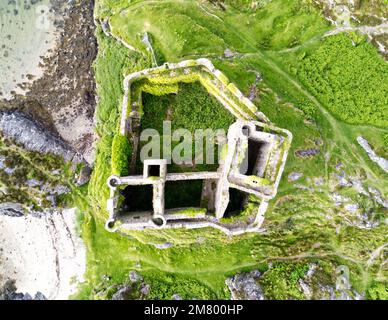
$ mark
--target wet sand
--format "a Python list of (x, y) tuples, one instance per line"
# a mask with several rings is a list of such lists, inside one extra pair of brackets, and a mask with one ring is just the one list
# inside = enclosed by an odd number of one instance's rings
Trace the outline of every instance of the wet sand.
[(55, 21), (61, 18), (53, 12), (53, 7), (50, 3), (50, 0), (42, 0), (32, 4), (28, 1), (14, 0), (15, 1), (4, 0), (0, 2), (0, 94), (0, 98), (11, 99), (15, 93), (20, 94), (25, 94), (28, 90), (28, 85), (34, 80), (42, 77), (44, 73), (42, 62), (42, 57), (48, 57), (56, 45), (58, 38), (58, 33), (55, 25)]

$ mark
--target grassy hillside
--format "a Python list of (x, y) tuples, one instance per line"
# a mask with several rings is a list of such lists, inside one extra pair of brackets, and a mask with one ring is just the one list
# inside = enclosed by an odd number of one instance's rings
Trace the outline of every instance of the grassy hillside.
[[(83, 235), (88, 247), (88, 266), (86, 279), (77, 296), (81, 298), (110, 298), (114, 285), (126, 282), (129, 270), (138, 270), (151, 286), (150, 298), (169, 299), (175, 293), (185, 298), (230, 298), (224, 280), (237, 272), (258, 269), (264, 273), (260, 281), (267, 298), (306, 299), (298, 280), (311, 281), (314, 299), (324, 295), (323, 288), (334, 288), (339, 266), (345, 266), (350, 270), (349, 279), (353, 290), (371, 299), (386, 298), (386, 270), (384, 266), (384, 248), (388, 229), (386, 223), (387, 211), (371, 190), (375, 188), (383, 199), (388, 196), (387, 174), (374, 164), (355, 141), (359, 134), (367, 138), (380, 155), (387, 155), (386, 87), (383, 81), (387, 74), (387, 66), (368, 42), (354, 35), (342, 35), (326, 38), (322, 36), (331, 28), (317, 10), (304, 1), (221, 1), (217, 4), (206, 1), (125, 1), (97, 0), (95, 13), (99, 19), (109, 18), (113, 34), (137, 49), (132, 52), (97, 29), (99, 53), (95, 66), (99, 100), (97, 130), (101, 137), (98, 147), (98, 154), (88, 197), (92, 210), (84, 209), (86, 214)], [(153, 60), (141, 40), (145, 31), (151, 38), (157, 61), (178, 61), (188, 58), (207, 57), (247, 94), (256, 92), (254, 103), (277, 125), (292, 131), (294, 138), (277, 198), (272, 201), (266, 214), (265, 233), (228, 238), (213, 229), (133, 232), (128, 236), (107, 233), (103, 228), (103, 219), (107, 216), (104, 207), (108, 194), (106, 179), (110, 173), (112, 142), (117, 128), (122, 94), (122, 79), (125, 74), (150, 67)], [(149, 106), (147, 120), (155, 127), (160, 119), (158, 112), (153, 112), (158, 104), (157, 98), (148, 96), (145, 107)], [(189, 106), (177, 97), (177, 119), (184, 122)], [(191, 102), (203, 98), (190, 87), (184, 97)], [(297, 150), (318, 149), (316, 156), (299, 157)], [(304, 173), (298, 181), (288, 181), (287, 176), (294, 172)], [(317, 271), (312, 279), (307, 279), (306, 272), (314, 265)], [(217, 125), (224, 126), (222, 111), (215, 115)], [(193, 114), (194, 128), (201, 121), (200, 114)], [(167, 242), (172, 243), (171, 247), (161, 250), (156, 247)], [(226, 48), (233, 53), (232, 57), (224, 57)], [(349, 211), (349, 205), (357, 205), (357, 211)], [(357, 46), (350, 43), (356, 38)], [(257, 81), (258, 72), (263, 80)], [(348, 183), (340, 182), (342, 176)]]

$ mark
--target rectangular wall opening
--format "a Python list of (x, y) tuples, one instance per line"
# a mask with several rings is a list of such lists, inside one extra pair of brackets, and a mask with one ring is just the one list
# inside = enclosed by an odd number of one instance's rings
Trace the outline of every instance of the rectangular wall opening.
[(120, 192), (124, 197), (125, 199), (122, 205), (121, 209), (121, 213), (125, 214), (126, 213), (144, 211), (148, 211), (153, 212), (153, 185), (141, 185), (139, 186), (128, 186)]
[(160, 177), (160, 165), (150, 165), (149, 168), (149, 176), (152, 177)]
[(262, 161), (267, 155), (268, 144), (264, 142), (249, 138), (248, 141), (248, 147), (246, 151), (245, 157), (240, 166), (239, 170), (241, 174), (249, 176), (254, 175), (262, 177), (263, 173), (263, 169), (259, 166), (264, 162)]
[(230, 217), (235, 216), (241, 213), (241, 212), (244, 208), (245, 203), (247, 194), (237, 189), (231, 188), (229, 190), (229, 195), (230, 199), (226, 210), (224, 215), (226, 218)]

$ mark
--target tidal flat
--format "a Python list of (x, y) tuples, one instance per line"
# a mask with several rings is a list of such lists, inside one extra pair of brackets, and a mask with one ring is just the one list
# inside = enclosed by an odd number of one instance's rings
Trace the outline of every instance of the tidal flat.
[(38, 0), (40, 1), (28, 0), (24, 1), (18, 0), (10, 0), (0, 2), (0, 55), (1, 59), (0, 68), (0, 98), (11, 100), (14, 94), (24, 94), (28, 89), (28, 85), (34, 80), (42, 77), (44, 72), (42, 61), (43, 57), (49, 56), (56, 44), (58, 39), (57, 22), (56, 20), (60, 18), (50, 0)]

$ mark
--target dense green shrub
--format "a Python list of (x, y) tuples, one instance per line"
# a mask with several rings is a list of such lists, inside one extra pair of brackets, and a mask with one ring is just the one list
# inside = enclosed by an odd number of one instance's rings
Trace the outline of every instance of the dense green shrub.
[(388, 125), (388, 66), (376, 50), (365, 38), (355, 34), (347, 34), (344, 33), (325, 38), (321, 46), (313, 52), (302, 57), (298, 66), (297, 75), (306, 87), (338, 118), (352, 124), (370, 124), (383, 127)]
[(196, 129), (223, 129), (227, 130), (230, 125), (234, 121), (234, 117), (219, 103), (215, 97), (211, 96), (199, 82), (190, 84), (180, 83), (178, 94), (160, 96), (145, 94), (143, 96), (144, 115), (142, 122), (144, 128), (153, 128), (157, 130), (162, 130), (162, 122), (166, 119), (169, 108), (171, 108), (171, 117), (173, 129), (184, 128), (189, 130), (194, 133)]
[(374, 282), (367, 291), (367, 298), (373, 300), (388, 300), (388, 284), (386, 283)]
[(265, 297), (269, 299), (303, 299), (305, 298), (298, 284), (299, 279), (303, 278), (308, 270), (309, 269), (308, 264), (300, 263), (294, 263), (276, 262), (263, 276), (260, 281), (260, 283), (263, 287)]
[(150, 294), (146, 299), (156, 299), (167, 300), (171, 299), (174, 294), (178, 294), (181, 298), (186, 299), (215, 299), (216, 297), (212, 290), (203, 284), (196, 280), (191, 278), (175, 274), (169, 273), (163, 273), (153, 271), (155, 272), (148, 272), (144, 274), (145, 281), (150, 284), (151, 289)]
[(128, 138), (120, 134), (116, 134), (113, 140), (112, 147), (112, 159), (111, 157), (112, 174), (122, 176), (128, 174), (129, 158), (131, 154), (132, 150), (131, 146), (128, 140)]

